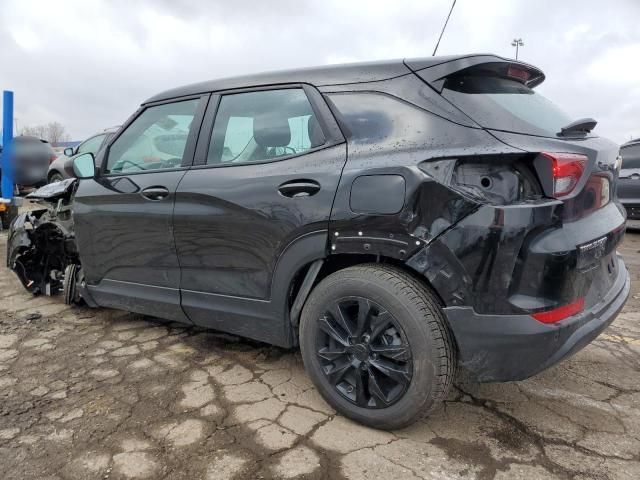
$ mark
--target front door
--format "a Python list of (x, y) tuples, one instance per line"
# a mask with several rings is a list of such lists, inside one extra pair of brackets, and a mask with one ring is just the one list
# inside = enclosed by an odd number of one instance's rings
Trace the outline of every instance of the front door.
[(110, 145), (101, 161), (100, 172), (95, 179), (81, 181), (74, 202), (74, 223), (83, 270), (90, 294), (98, 304), (178, 320), (187, 320), (180, 307), (179, 283), (180, 273), (172, 227), (172, 217), (177, 186), (192, 162), (195, 143), (206, 99), (200, 97), (145, 107)]
[[(327, 230), (333, 200), (346, 158), (346, 149), (334, 119), (322, 114), (328, 110), (317, 92), (299, 86), (287, 88), (236, 93), (211, 98), (210, 109), (218, 103), (213, 128), (200, 136), (194, 167), (189, 170), (178, 187), (174, 220), (176, 244), (182, 272), (181, 287), (183, 309), (192, 321), (198, 324), (282, 345), (282, 329), (273, 322), (283, 322), (281, 304), (274, 305), (274, 298), (282, 298), (288, 285), (273, 287), (277, 270), (290, 281), (300, 264), (312, 257), (311, 242), (297, 253), (293, 246), (302, 239), (314, 238), (318, 256), (324, 256), (327, 245)], [(213, 121), (210, 110), (206, 117)], [(207, 131), (205, 119), (202, 131)]]

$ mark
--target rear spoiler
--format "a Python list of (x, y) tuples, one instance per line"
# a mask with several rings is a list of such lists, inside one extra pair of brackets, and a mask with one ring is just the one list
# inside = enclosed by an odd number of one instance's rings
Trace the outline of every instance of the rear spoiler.
[(531, 89), (544, 82), (545, 76), (540, 69), (526, 63), (493, 55), (478, 54), (447, 60), (436, 57), (431, 57), (420, 59), (404, 59), (405, 65), (437, 91), (441, 92), (446, 78), (465, 70), (471, 73), (475, 71), (490, 72), (501, 77), (510, 78), (519, 81)]

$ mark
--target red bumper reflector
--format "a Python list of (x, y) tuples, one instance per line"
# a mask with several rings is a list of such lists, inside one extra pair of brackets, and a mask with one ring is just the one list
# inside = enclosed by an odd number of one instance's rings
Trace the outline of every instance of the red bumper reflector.
[(555, 323), (573, 315), (580, 313), (584, 310), (584, 298), (581, 298), (569, 304), (561, 306), (551, 310), (531, 314), (532, 317), (540, 322), (549, 324), (550, 323)]

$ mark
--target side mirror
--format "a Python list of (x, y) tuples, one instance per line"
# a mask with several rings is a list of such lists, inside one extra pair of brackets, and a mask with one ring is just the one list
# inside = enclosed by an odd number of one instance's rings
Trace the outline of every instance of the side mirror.
[(74, 148), (70, 147), (66, 147), (68, 148), (65, 148), (63, 153), (64, 153), (65, 156), (70, 157), (74, 155)]
[(77, 179), (81, 179), (94, 178), (95, 174), (95, 168), (94, 157), (92, 153), (85, 153), (76, 157), (73, 161), (73, 171)]

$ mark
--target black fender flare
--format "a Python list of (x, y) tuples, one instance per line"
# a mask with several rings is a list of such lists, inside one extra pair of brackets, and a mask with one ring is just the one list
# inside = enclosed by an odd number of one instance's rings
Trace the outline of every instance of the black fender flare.
[[(282, 319), (283, 338), (287, 339), (290, 345), (294, 345), (294, 338), (292, 332), (291, 310), (289, 304), (303, 302), (307, 297), (293, 300), (291, 296), (291, 282), (302, 269), (319, 260), (323, 260), (327, 257), (328, 230), (324, 229), (304, 234), (289, 243), (280, 255), (273, 276), (271, 286), (271, 302), (274, 314)], [(310, 286), (306, 293), (309, 294)], [(315, 276), (318, 273), (316, 269)]]

